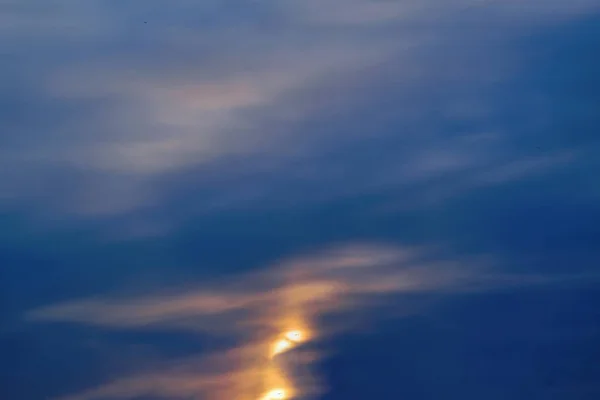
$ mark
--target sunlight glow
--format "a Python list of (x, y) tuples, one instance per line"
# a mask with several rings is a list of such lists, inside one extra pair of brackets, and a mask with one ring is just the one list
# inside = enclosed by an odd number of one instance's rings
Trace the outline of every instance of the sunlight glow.
[(277, 355), (281, 354), (292, 349), (305, 340), (305, 335), (303, 331), (297, 330), (291, 330), (284, 333), (281, 338), (277, 339), (272, 346), (271, 355), (273, 357)]
[(299, 343), (304, 340), (304, 336), (302, 332), (298, 330), (293, 330), (295, 331), (290, 331), (285, 334), (286, 339), (294, 343)]
[(285, 352), (289, 350), (293, 347), (293, 343), (291, 341), (284, 339), (279, 339), (281, 340), (277, 340), (273, 346), (272, 352), (272, 356), (276, 356), (277, 355)]
[(266, 394), (263, 398), (262, 400), (283, 400), (287, 399), (287, 395), (285, 390), (283, 389), (274, 389)]

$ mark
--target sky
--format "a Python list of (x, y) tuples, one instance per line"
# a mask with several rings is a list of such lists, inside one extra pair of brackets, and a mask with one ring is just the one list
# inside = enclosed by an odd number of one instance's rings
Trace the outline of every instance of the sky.
[(0, 0), (0, 400), (349, 400), (380, 399), (592, 400), (600, 398), (600, 182), (600, 0)]

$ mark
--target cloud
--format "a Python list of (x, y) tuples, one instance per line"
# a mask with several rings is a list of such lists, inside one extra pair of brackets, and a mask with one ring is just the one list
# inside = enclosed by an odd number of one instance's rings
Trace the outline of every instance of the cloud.
[[(432, 250), (400, 249), (387, 246), (355, 244), (327, 249), (311, 255), (284, 260), (271, 267), (217, 283), (211, 282), (192, 290), (180, 290), (147, 296), (99, 298), (49, 306), (31, 311), (27, 316), (29, 321), (64, 322), (87, 324), (112, 329), (157, 330), (173, 330), (207, 334), (229, 339), (233, 345), (228, 349), (216, 350), (202, 357), (166, 361), (158, 370), (120, 379), (65, 399), (123, 399), (146, 395), (161, 398), (184, 398), (192, 396), (211, 399), (240, 398), (257, 399), (260, 393), (279, 387), (310, 397), (326, 389), (309, 366), (323, 356), (309, 346), (293, 350), (298, 354), (286, 361), (286, 354), (275, 360), (269, 359), (270, 347), (282, 332), (299, 330), (312, 342), (347, 329), (360, 329), (365, 323), (345, 326), (328, 322), (335, 316), (366, 318), (386, 297), (418, 293), (422, 294), (459, 293), (495, 290), (516, 286), (580, 281), (591, 276), (532, 276), (495, 273), (479, 260), (446, 261)], [(410, 313), (415, 311), (400, 306), (400, 313)]]
[[(347, 249), (336, 249), (313, 258), (288, 261), (266, 270), (239, 277), (235, 281), (223, 283), (221, 289), (214, 289), (216, 283), (212, 283), (205, 288), (200, 288), (188, 293), (167, 294), (134, 300), (88, 300), (36, 310), (28, 316), (34, 320), (75, 321), (104, 326), (123, 327), (139, 327), (155, 325), (159, 327), (178, 326), (182, 321), (185, 326), (193, 316), (199, 322), (204, 316), (209, 322), (204, 329), (212, 329), (214, 325), (211, 317), (243, 310), (269, 310), (290, 301), (302, 309), (309, 307), (323, 307), (335, 310), (343, 306), (345, 295), (384, 291), (387, 285), (391, 284), (390, 291), (398, 284), (405, 290), (421, 290), (431, 284), (423, 273), (411, 270), (381, 275), (388, 268), (395, 266), (406, 256), (389, 249), (351, 247)], [(257, 315), (247, 315), (250, 320), (256, 319)]]
[[(581, 221), (560, 229), (546, 216), (522, 222), (517, 235), (505, 216), (532, 214), (546, 192), (549, 205), (565, 186), (577, 195), (549, 210), (562, 207), (595, 212), (592, 178), (569, 171), (592, 171), (598, 147), (583, 116), (588, 110), (574, 91), (573, 107), (565, 107), (561, 89), (551, 85), (564, 73), (569, 90), (581, 83), (591, 93), (577, 60), (554, 47), (573, 20), (598, 11), (598, 1), (453, 1), (281, 0), (237, 2), (234, 10), (220, 1), (136, 1), (121, 2), (58, 0), (3, 1), (0, 7), (0, 46), (7, 57), (0, 70), (0, 117), (7, 135), (0, 135), (0, 209), (17, 209), (41, 224), (72, 228), (63, 218), (90, 223), (94, 234), (114, 241), (175, 233), (156, 246), (153, 241), (92, 249), (94, 261), (89, 263), (74, 236), (53, 236), (31, 259), (52, 258), (46, 282), (61, 281), (62, 296), (73, 287), (67, 278), (87, 262), (79, 293), (125, 276), (137, 281), (147, 274), (198, 276), (197, 260), (249, 270), (266, 259), (312, 245), (323, 246), (336, 240), (388, 238), (393, 242), (439, 235), (469, 247), (494, 240), (502, 251), (524, 254), (517, 247), (545, 253), (543, 259), (573, 267), (569, 243), (587, 247), (594, 232)], [(158, 292), (110, 294), (43, 307), (26, 314), (30, 322), (82, 324), (105, 330), (180, 332), (221, 338), (228, 343), (206, 355), (165, 360), (160, 367), (121, 377), (68, 399), (132, 398), (137, 396), (252, 400), (269, 388), (284, 387), (312, 397), (326, 389), (311, 367), (323, 354), (307, 343), (274, 363), (266, 356), (282, 331), (301, 327), (315, 343), (338, 332), (367, 326), (392, 296), (396, 314), (416, 312), (413, 302), (401, 302), (403, 296), (426, 297), (497, 290), (528, 285), (568, 283), (598, 279), (589, 275), (548, 275), (549, 265), (511, 267), (543, 271), (532, 275), (499, 273), (480, 260), (453, 260), (433, 250), (351, 245), (276, 263), (260, 271)], [(474, 196), (465, 202), (439, 204), (476, 190), (487, 190), (492, 196)], [(517, 196), (505, 186), (536, 181), (525, 195)], [(174, 257), (188, 264), (167, 271), (155, 264)], [(28, 273), (9, 255), (18, 282), (28, 282)], [(185, 247), (196, 240), (211, 250), (193, 253)], [(560, 38), (542, 46), (538, 33), (548, 32)], [(531, 248), (546, 242), (545, 233), (555, 248)], [(56, 248), (61, 240), (73, 249)], [(41, 292), (53, 293), (51, 282)], [(570, 180), (563, 187), (556, 176)], [(541, 85), (529, 82), (540, 75)], [(557, 222), (572, 218), (567, 212)]]
[[(473, 153), (458, 140), (451, 150), (432, 147), (434, 141), (408, 143), (389, 138), (414, 137), (430, 127), (415, 127), (419, 132), (402, 129), (391, 136), (383, 122), (358, 119), (356, 110), (368, 109), (371, 102), (385, 94), (406, 91), (405, 97), (396, 98), (396, 122), (412, 124), (414, 114), (445, 113), (461, 104), (460, 97), (442, 104), (438, 112), (430, 103), (460, 75), (460, 86), (480, 88), (476, 74), (509, 81), (512, 74), (501, 65), (474, 68), (470, 56), (463, 51), (447, 54), (452, 44), (463, 43), (464, 49), (478, 40), (465, 41), (459, 22), (477, 16), (486, 21), (526, 18), (528, 22), (547, 21), (596, 9), (596, 2), (553, 3), (518, 2), (518, 9), (530, 12), (516, 15), (517, 2), (431, 1), (269, 1), (242, 8), (235, 15), (224, 11), (218, 2), (152, 2), (111, 5), (96, 1), (53, 0), (42, 8), (38, 0), (23, 2), (6, 2), (3, 29), (11, 40), (10, 59), (22, 66), (6, 73), (28, 105), (27, 117), (8, 127), (15, 135), (3, 147), (1, 197), (5, 204), (28, 201), (32, 208), (49, 214), (106, 217), (133, 214), (143, 209), (170, 205), (179, 176), (192, 172), (211, 200), (198, 208), (226, 207), (279, 200), (270, 188), (279, 170), (294, 175), (298, 165), (314, 164), (317, 171), (344, 170), (346, 166), (332, 165), (326, 154), (359, 139), (368, 144), (378, 140), (389, 141), (386, 148), (396, 147), (403, 150), (377, 171), (366, 171), (364, 185), (357, 170), (357, 185), (337, 192), (330, 182), (303, 176), (304, 181), (327, 188), (311, 191), (322, 200), (389, 185), (404, 185), (406, 177), (424, 180), (454, 171), (481, 168), (480, 160), (495, 156), (497, 148)], [(239, 165), (240, 173), (255, 176), (253, 193), (240, 193), (239, 184), (226, 186), (213, 183), (231, 181), (230, 164)], [(39, 182), (62, 181), (63, 190), (38, 192)], [(23, 49), (39, 46), (54, 48), (53, 52), (37, 52), (37, 62)], [(214, 22), (194, 25), (185, 17), (189, 15), (204, 16)], [(513, 57), (500, 51), (496, 58), (509, 64)], [(474, 134), (495, 129), (484, 121)], [(361, 123), (368, 124), (358, 133), (350, 132)], [(382, 85), (391, 88), (383, 94), (374, 90)], [(486, 104), (478, 96), (468, 104)], [(483, 34), (479, 47), (485, 47), (487, 39)], [(445, 58), (446, 69), (436, 67)], [(43, 22), (30, 27), (30, 20)]]
[(372, 297), (386, 294), (433, 290), (452, 284), (457, 277), (436, 267), (414, 268), (418, 253), (410, 251), (400, 251), (382, 246), (362, 246), (329, 249), (311, 256), (284, 261), (268, 269), (255, 272), (219, 284), (214, 282), (190, 291), (181, 291), (134, 298), (99, 298), (46, 307), (32, 311), (27, 316), (30, 321), (75, 322), (114, 329), (181, 330), (214, 335), (233, 340), (233, 347), (202, 357), (168, 361), (157, 371), (126, 377), (65, 399), (131, 398), (145, 395), (160, 398), (185, 398), (191, 396), (214, 399), (236, 398), (249, 400), (259, 398), (260, 393), (279, 387), (310, 397), (325, 389), (308, 366), (320, 356), (312, 350), (298, 350), (291, 373), (284, 355), (275, 361), (269, 359), (270, 347), (281, 332), (298, 329), (313, 341), (328, 332), (317, 326), (318, 318), (342, 312), (358, 312)]
[[(179, 54), (147, 64), (142, 54), (123, 56), (117, 47), (103, 56), (87, 59), (76, 57), (68, 62), (62, 60), (60, 51), (54, 56), (59, 59), (49, 67), (39, 70), (41, 85), (29, 96), (60, 104), (89, 104), (89, 112), (74, 119), (60, 119), (55, 125), (44, 127), (45, 135), (35, 131), (21, 134), (41, 139), (30, 144), (5, 149), (4, 163), (9, 164), (11, 181), (30, 181), (37, 178), (76, 180), (72, 185), (73, 189), (54, 194), (65, 206), (63, 211), (97, 215), (96, 208), (86, 203), (97, 191), (110, 192), (113, 200), (104, 204), (99, 214), (129, 212), (134, 206), (156, 201), (160, 194), (154, 180), (164, 174), (194, 165), (206, 165), (223, 158), (257, 152), (263, 154), (272, 136), (279, 135), (261, 127), (250, 114), (259, 110), (271, 110), (287, 94), (328, 74), (372, 62), (383, 54), (383, 47), (376, 43), (345, 43), (339, 40), (305, 41), (302, 35), (292, 34), (275, 40), (248, 27), (240, 46), (237, 35), (231, 38), (227, 27), (218, 27), (205, 40), (188, 42), (198, 35), (192, 31), (180, 38), (158, 22), (153, 34), (172, 42), (174, 48), (181, 46), (187, 51), (212, 45), (233, 46), (232, 51), (212, 51), (209, 60), (193, 58), (188, 64)], [(3, 186), (6, 198), (35, 198), (27, 184)], [(121, 181), (129, 181), (129, 194), (124, 195), (114, 188)], [(11, 168), (29, 162), (29, 171), (23, 173)], [(58, 42), (59, 48), (66, 47), (64, 43)], [(28, 12), (19, 10), (19, 16)]]

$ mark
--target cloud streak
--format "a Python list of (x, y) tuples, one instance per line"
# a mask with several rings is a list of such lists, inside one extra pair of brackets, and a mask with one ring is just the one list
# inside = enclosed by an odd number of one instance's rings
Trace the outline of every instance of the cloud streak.
[[(523, 285), (555, 283), (590, 278), (506, 275), (494, 273), (479, 261), (447, 262), (428, 251), (399, 249), (386, 246), (348, 245), (285, 261), (266, 269), (193, 290), (130, 298), (100, 298), (50, 306), (31, 311), (27, 316), (29, 321), (79, 323), (114, 329), (172, 330), (202, 333), (231, 339), (235, 344), (229, 349), (215, 351), (208, 356), (172, 361), (157, 371), (120, 379), (79, 394), (64, 398), (65, 400), (124, 399), (145, 395), (161, 398), (185, 398), (190, 396), (202, 399), (258, 399), (263, 393), (280, 388), (303, 398), (310, 398), (326, 388), (309, 366), (322, 356), (309, 345), (298, 348), (271, 359), (272, 350), (285, 332), (300, 332), (310, 343), (351, 327), (324, 323), (334, 316), (365, 316), (364, 311), (374, 307), (387, 297), (413, 293), (426, 294), (477, 292)], [(401, 313), (413, 311), (403, 308)]]
[[(480, 87), (474, 76), (483, 75), (486, 80), (511, 81), (511, 52), (495, 56), (503, 64), (474, 69), (471, 60), (459, 50), (449, 55), (447, 49), (464, 40), (467, 31), (456, 28), (464, 20), (471, 27), (473, 17), (489, 22), (525, 20), (530, 25), (574, 17), (597, 9), (597, 1), (557, 2), (487, 2), (464, 0), (447, 1), (270, 1), (248, 4), (242, 1), (236, 15), (224, 12), (218, 2), (137, 2), (112, 5), (90, 0), (78, 3), (68, 0), (45, 2), (30, 0), (20, 3), (6, 1), (3, 28), (12, 41), (10, 59), (28, 67), (10, 72), (20, 94), (34, 107), (27, 113), (38, 117), (17, 121), (10, 128), (17, 133), (0, 151), (0, 197), (6, 205), (28, 200), (45, 213), (103, 218), (131, 214), (171, 204), (178, 176), (194, 172), (196, 184), (208, 190), (210, 200), (198, 208), (252, 206), (276, 196), (269, 189), (279, 170), (293, 174), (299, 164), (319, 164), (317, 170), (337, 169), (326, 156), (338, 146), (351, 145), (358, 137), (345, 127), (354, 109), (368, 107), (375, 87), (382, 84), (407, 93), (393, 112), (410, 125), (415, 113), (439, 113), (435, 104), (421, 104), (420, 98), (436, 98), (439, 88), (447, 91), (458, 78), (462, 87)], [(406, 177), (428, 181), (435, 173), (487, 168), (481, 160), (497, 157), (499, 148), (473, 151), (460, 140), (448, 140), (455, 148), (442, 152), (414, 139), (416, 133), (403, 129), (392, 136), (407, 139), (388, 144), (404, 150), (382, 169), (398, 173), (373, 172), (388, 185), (406, 185)], [(214, 187), (209, 183), (236, 180), (226, 165), (237, 163), (246, 174), (255, 176), (255, 192), (241, 195), (238, 183)], [(370, 122), (359, 134), (366, 145), (390, 135)], [(357, 180), (358, 186), (341, 191), (315, 189), (327, 198), (340, 198), (351, 192), (373, 189)], [(39, 181), (63, 181), (63, 189), (41, 197)], [(215, 21), (201, 26), (174, 20), (173, 16), (198, 15)], [(40, 52), (36, 63), (22, 49), (49, 44), (56, 50), (49, 53)], [(461, 105), (460, 96), (441, 106), (442, 115)], [(52, 117), (42, 113), (51, 105), (65, 111)], [(464, 106), (470, 111), (486, 102), (478, 98)], [(318, 187), (322, 181), (304, 175), (304, 179)], [(535, 162), (525, 157), (500, 162)], [(33, 20), (45, 21), (31, 29), (27, 24)], [(495, 130), (486, 123), (473, 130)], [(451, 64), (442, 70), (435, 67), (441, 62)], [(31, 120), (49, 120), (36, 126)], [(417, 127), (419, 135), (429, 128)], [(322, 125), (333, 126), (323, 133)], [(420, 162), (409, 161), (415, 155)], [(479, 46), (485, 47), (485, 36)]]
[(121, 399), (145, 395), (163, 398), (185, 398), (190, 396), (203, 399), (259, 399), (262, 393), (281, 388), (287, 393), (308, 398), (322, 392), (324, 388), (310, 368), (310, 363), (318, 360), (319, 354), (310, 348), (293, 350), (294, 356), (283, 354), (270, 360), (272, 346), (283, 332), (298, 331), (312, 342), (329, 333), (318, 325), (318, 319), (341, 312), (359, 312), (367, 301), (384, 294), (432, 290), (452, 284), (457, 277), (436, 267), (416, 269), (413, 264), (418, 254), (384, 247), (356, 246), (325, 251), (314, 256), (285, 261), (268, 269), (238, 277), (233, 282), (223, 282), (220, 288), (215, 283), (192, 291), (117, 300), (98, 298), (42, 308), (27, 314), (30, 321), (58, 321), (88, 324), (115, 329), (181, 330), (229, 337), (237, 344), (228, 350), (216, 351), (213, 355), (168, 363), (159, 371), (117, 380), (88, 391), (64, 398), (70, 400), (110, 398)]
[[(419, 312), (421, 306), (453, 296), (534, 285), (597, 282), (598, 276), (551, 273), (593, 269), (597, 186), (593, 181), (599, 144), (595, 132), (593, 39), (582, 40), (580, 20), (600, 10), (600, 1), (362, 0), (185, 0), (174, 2), (159, 0), (0, 0), (0, 118), (4, 135), (0, 135), (0, 212), (10, 211), (0, 261), (9, 264), (5, 279), (10, 321), (26, 307), (68, 296), (83, 298), (33, 309), (25, 317), (30, 324), (62, 323), (92, 327), (94, 332), (127, 332), (125, 341), (146, 333), (161, 342), (164, 334), (218, 342), (207, 352), (162, 360), (156, 368), (143, 368), (64, 398), (71, 400), (97, 400), (134, 398), (271, 400), (269, 395), (312, 399), (328, 389), (314, 368), (328, 354), (321, 344), (341, 333), (373, 325), (373, 320)], [(488, 251), (510, 271), (538, 271), (533, 275), (502, 273), (489, 260), (449, 256), (439, 249), (402, 247), (404, 243), (439, 243), (459, 251)], [(205, 278), (202, 282), (140, 293), (139, 287), (153, 283), (154, 273), (168, 280)], [(85, 293), (126, 280), (134, 283), (122, 292), (86, 297)], [(55, 354), (72, 351), (70, 338), (81, 331), (65, 329), (64, 348), (48, 340)], [(388, 245), (351, 244), (355, 241), (387, 241)], [(33, 368), (18, 379), (28, 381), (39, 372)], [(23, 233), (34, 227), (35, 243)], [(210, 280), (217, 269), (227, 277)]]

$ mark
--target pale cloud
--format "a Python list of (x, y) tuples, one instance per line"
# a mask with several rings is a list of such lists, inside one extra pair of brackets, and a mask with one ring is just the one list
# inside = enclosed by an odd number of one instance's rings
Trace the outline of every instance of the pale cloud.
[[(320, 255), (287, 261), (274, 266), (270, 269), (238, 277), (233, 282), (224, 282), (219, 290), (198, 288), (194, 292), (159, 295), (133, 300), (113, 300), (95, 299), (44, 308), (32, 312), (29, 317), (36, 320), (73, 321), (116, 327), (129, 327), (155, 325), (162, 327), (176, 326), (181, 322), (188, 324), (187, 317), (201, 318), (243, 310), (272, 309), (282, 302), (291, 302), (304, 309), (310, 304), (338, 310), (344, 302), (344, 295), (375, 291), (391, 282), (399, 283), (404, 290), (419, 290), (430, 285), (428, 274), (422, 270), (407, 269), (395, 274), (389, 269), (409, 262), (411, 253), (395, 251), (386, 247), (355, 246), (327, 251)], [(213, 326), (211, 321), (205, 329), (210, 330)], [(257, 315), (248, 315), (249, 319), (255, 319)], [(211, 288), (218, 283), (211, 283)]]
[(302, 348), (294, 350), (294, 376), (288, 376), (285, 354), (271, 360), (270, 348), (281, 332), (298, 331), (310, 341), (346, 327), (340, 326), (317, 327), (317, 318), (338, 313), (359, 313), (373, 300), (380, 295), (434, 290), (455, 285), (467, 276), (445, 263), (427, 265), (419, 260), (419, 251), (398, 250), (384, 246), (355, 245), (327, 250), (311, 256), (285, 260), (270, 268), (218, 283), (213, 282), (192, 291), (179, 291), (135, 298), (99, 298), (46, 307), (30, 312), (27, 317), (31, 321), (45, 321), (81, 323), (116, 329), (181, 330), (206, 333), (234, 339), (238, 345), (200, 357), (168, 361), (157, 371), (122, 378), (72, 396), (66, 396), (64, 400), (126, 399), (146, 395), (162, 398), (239, 399), (255, 400), (270, 389), (283, 387), (287, 392), (311, 398), (326, 389), (309, 366), (322, 355)]
[[(104, 65), (100, 67), (85, 65), (72, 69), (68, 67), (49, 82), (49, 92), (57, 99), (79, 100), (108, 98), (116, 102), (119, 108), (110, 110), (99, 123), (108, 133), (95, 135), (80, 141), (78, 127), (73, 127), (72, 135), (77, 145), (71, 145), (70, 155), (64, 160), (79, 169), (92, 168), (112, 174), (131, 174), (143, 177), (150, 177), (190, 166), (206, 164), (226, 156), (261, 153), (266, 144), (287, 134), (260, 128), (258, 121), (250, 116), (251, 112), (279, 113), (277, 102), (305, 85), (311, 85), (331, 73), (343, 73), (383, 59), (390, 50), (388, 45), (366, 48), (365, 44), (353, 45), (328, 42), (324, 44), (313, 44), (291, 51), (283, 47), (272, 50), (269, 59), (240, 70), (221, 73), (212, 66), (168, 67), (157, 72), (140, 65)], [(252, 64), (252, 58), (264, 58), (264, 53), (248, 54), (246, 58)]]
[(577, 152), (569, 150), (553, 154), (525, 157), (514, 159), (497, 161), (482, 168), (468, 169), (464, 175), (439, 185), (430, 187), (426, 195), (419, 199), (421, 201), (426, 200), (427, 204), (433, 204), (438, 203), (467, 194), (474, 190), (494, 186), (539, 178), (548, 172), (567, 167), (577, 159)]
[(577, 153), (573, 151), (566, 151), (560, 153), (521, 159), (513, 161), (489, 170), (475, 174), (471, 182), (474, 185), (491, 185), (504, 182), (514, 181), (537, 175), (550, 169), (562, 167), (571, 163), (577, 159)]
[[(304, 129), (306, 121), (323, 120), (323, 125), (334, 125), (348, 118), (348, 111), (366, 99), (368, 88), (393, 62), (393, 82), (423, 95), (447, 81), (428, 59), (420, 59), (421, 46), (449, 41), (443, 22), (460, 20), (463, 13), (483, 9), (482, 19), (508, 18), (550, 21), (596, 9), (596, 1), (554, 2), (487, 2), (462, 0), (439, 2), (350, 0), (263, 1), (251, 7), (272, 28), (263, 28), (249, 15), (236, 15), (235, 27), (219, 7), (219, 2), (135, 2), (131, 5), (112, 5), (99, 1), (51, 0), (42, 8), (39, 0), (4, 1), (2, 32), (19, 43), (10, 48), (28, 63), (23, 73), (37, 83), (28, 100), (81, 108), (86, 111), (58, 118), (49, 126), (26, 126), (15, 133), (17, 145), (3, 146), (0, 197), (5, 204), (28, 200), (52, 214), (100, 217), (126, 215), (144, 208), (169, 203), (168, 180), (179, 172), (196, 168), (200, 186), (205, 176), (228, 178), (230, 171), (223, 167), (230, 159), (240, 160), (245, 173), (268, 178), (263, 182), (252, 182), (252, 193), (242, 192), (236, 186), (217, 190), (200, 208), (249, 206), (281, 201), (270, 185), (273, 172), (256, 171), (267, 163), (276, 171), (303, 174), (296, 165), (313, 161), (331, 149), (332, 143), (343, 144), (358, 138), (354, 135)], [(384, 165), (370, 177), (339, 190), (319, 176), (314, 179), (316, 200), (336, 198), (366, 190), (395, 186), (481, 167), (496, 149), (470, 148), (459, 141), (448, 140), (449, 148), (422, 142), (404, 149), (398, 160)], [(175, 24), (155, 11), (201, 15), (216, 22), (205, 25)], [(68, 189), (45, 193), (46, 201), (41, 200), (39, 182), (66, 181)], [(32, 45), (55, 49), (51, 52), (39, 52), (40, 61), (32, 60), (25, 50)], [(397, 112), (410, 118), (409, 99)], [(511, 74), (499, 68), (489, 73), (504, 79)], [(442, 115), (461, 102), (457, 100), (439, 110)], [(465, 64), (461, 73), (468, 77), (476, 73)], [(365, 138), (379, 135), (376, 130), (361, 133)], [(417, 136), (423, 132), (400, 132), (396, 135)], [(314, 170), (328, 170), (328, 159)], [(530, 11), (514, 16), (514, 9)], [(286, 202), (304, 201), (301, 195)], [(300, 179), (312, 181), (306, 172)]]
[(165, 363), (161, 369), (157, 371), (119, 379), (109, 383), (74, 395), (63, 397), (63, 400), (108, 399), (122, 399), (135, 398), (141, 396), (150, 396), (158, 398), (179, 399), (195, 398), (200, 399), (224, 399), (257, 400), (257, 396), (251, 394), (263, 392), (263, 386), (265, 381), (279, 386), (284, 383), (285, 379), (268, 366), (268, 360), (264, 355), (266, 348), (263, 343), (252, 343), (213, 355), (202, 357), (193, 357)]
[[(226, 157), (271, 156), (291, 133), (263, 127), (256, 115), (288, 119), (291, 125), (297, 123), (309, 110), (300, 106), (279, 106), (290, 94), (317, 83), (329, 75), (353, 71), (385, 59), (391, 52), (390, 44), (360, 41), (355, 44), (331, 39), (294, 44), (298, 39), (290, 38), (291, 49), (286, 45), (285, 38), (272, 44), (249, 31), (243, 40), (252, 51), (239, 47), (239, 60), (229, 58), (228, 53), (216, 54), (209, 63), (194, 61), (187, 65), (172, 59), (149, 66), (134, 59), (99, 60), (68, 63), (50, 70), (43, 88), (53, 102), (102, 104), (91, 116), (62, 122), (39, 141), (21, 145), (17, 152), (7, 148), (4, 162), (12, 166), (28, 163), (29, 175), (11, 167), (6, 169), (9, 181), (15, 181), (17, 172), (24, 184), (2, 185), (5, 199), (36, 197), (26, 183), (34, 175), (46, 180), (63, 177), (63, 170), (70, 170), (77, 179), (70, 190), (46, 194), (61, 199), (51, 203), (50, 208), (61, 213), (102, 217), (112, 214), (124, 214), (159, 202), (162, 194), (155, 181), (164, 175), (195, 166), (211, 165)], [(217, 31), (210, 39), (218, 42), (221, 37)], [(244, 64), (233, 68), (240, 59)], [(188, 48), (195, 43), (185, 43)]]
[[(366, 311), (370, 310), (386, 297), (412, 293), (458, 293), (500, 290), (515, 286), (576, 282), (599, 278), (588, 276), (542, 276), (496, 273), (485, 259), (444, 260), (438, 249), (400, 249), (387, 246), (356, 244), (327, 249), (314, 254), (285, 260), (268, 268), (218, 282), (211, 282), (194, 290), (172, 290), (168, 293), (131, 297), (102, 297), (39, 308), (27, 314), (28, 321), (81, 323), (114, 329), (178, 330), (215, 335), (233, 340), (236, 344), (227, 349), (217, 350), (202, 357), (166, 361), (158, 370), (122, 378), (64, 399), (69, 400), (128, 399), (146, 395), (163, 398), (238, 399), (254, 400), (270, 388), (282, 387), (308, 398), (325, 390), (323, 383), (312, 371), (311, 364), (324, 355), (302, 347), (289, 350), (299, 353), (287, 361), (285, 355), (271, 360), (271, 347), (282, 332), (299, 331), (309, 342), (350, 329), (360, 329), (369, 324)], [(353, 318), (353, 325), (319, 324), (335, 315)], [(286, 364), (293, 359), (295, 375), (288, 376)], [(395, 308), (399, 314), (416, 312), (401, 305)], [(356, 324), (356, 318), (364, 322)]]

